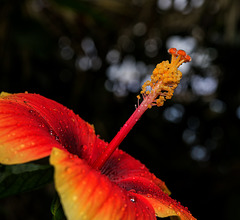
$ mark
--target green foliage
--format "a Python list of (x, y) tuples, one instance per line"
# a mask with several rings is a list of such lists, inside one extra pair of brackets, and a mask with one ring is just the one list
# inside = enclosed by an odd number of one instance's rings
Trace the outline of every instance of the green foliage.
[(51, 166), (47, 165), (41, 165), (30, 163), (26, 163), (28, 164), (12, 165), (8, 166), (0, 165), (0, 198), (6, 197), (12, 195), (29, 191), (39, 188), (44, 185), (52, 181), (53, 179), (53, 169)]
[(51, 212), (53, 216), (52, 220), (66, 220), (66, 218), (64, 212), (62, 208), (62, 206), (60, 202), (60, 200), (58, 196), (56, 196), (53, 200), (51, 206)]

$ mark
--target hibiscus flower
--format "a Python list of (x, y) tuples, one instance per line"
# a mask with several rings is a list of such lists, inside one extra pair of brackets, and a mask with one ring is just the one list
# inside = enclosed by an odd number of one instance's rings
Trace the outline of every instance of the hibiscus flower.
[(169, 196), (170, 193), (165, 184), (153, 174), (140, 162), (118, 148), (120, 143), (145, 111), (155, 105), (161, 106), (165, 100), (171, 98), (181, 78), (181, 73), (177, 68), (183, 63), (192, 60), (184, 51), (171, 48), (169, 52), (172, 56), (171, 64), (167, 61), (158, 64), (150, 80), (144, 84), (141, 94), (143, 100), (133, 114), (110, 143), (103, 141), (95, 133), (93, 126), (87, 123), (72, 111), (60, 104), (37, 94), (21, 93), (17, 94), (1, 93), (0, 98), (0, 164), (20, 164), (50, 156), (50, 163), (55, 167), (54, 178), (56, 189), (59, 195), (66, 217), (70, 220), (136, 220), (152, 220), (158, 217), (176, 216), (184, 220), (191, 220), (195, 219), (186, 208)]

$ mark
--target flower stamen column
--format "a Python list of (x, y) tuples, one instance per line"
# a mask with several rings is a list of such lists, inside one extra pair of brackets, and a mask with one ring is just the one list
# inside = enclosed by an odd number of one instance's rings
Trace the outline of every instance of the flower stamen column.
[[(167, 61), (164, 61), (156, 66), (151, 77), (151, 81), (146, 81), (142, 87), (141, 93), (143, 100), (141, 103), (124, 125), (113, 139), (108, 145), (103, 153), (97, 159), (93, 164), (94, 169), (101, 169), (101, 168), (112, 154), (117, 148), (132, 128), (140, 118), (145, 111), (153, 106), (163, 106), (165, 99), (171, 99), (173, 95), (175, 89), (178, 85), (182, 77), (182, 73), (177, 69), (180, 65), (186, 62), (190, 62), (191, 58), (184, 50), (179, 50), (172, 48), (167, 51), (172, 55), (171, 62)], [(136, 98), (141, 99), (140, 94)]]

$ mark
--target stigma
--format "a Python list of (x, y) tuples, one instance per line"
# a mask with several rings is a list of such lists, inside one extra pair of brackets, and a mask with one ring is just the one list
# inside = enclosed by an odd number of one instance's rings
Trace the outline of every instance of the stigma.
[[(182, 77), (182, 72), (177, 68), (182, 64), (191, 61), (191, 57), (183, 50), (178, 50), (175, 48), (169, 48), (168, 53), (172, 55), (171, 62), (167, 61), (164, 61), (158, 64), (154, 70), (151, 76), (151, 80), (146, 81), (143, 85), (140, 94), (142, 95), (144, 103), (149, 109), (153, 106), (162, 106), (167, 99), (171, 99), (173, 95), (174, 91), (177, 87)], [(140, 99), (140, 95), (138, 95), (137, 98)]]

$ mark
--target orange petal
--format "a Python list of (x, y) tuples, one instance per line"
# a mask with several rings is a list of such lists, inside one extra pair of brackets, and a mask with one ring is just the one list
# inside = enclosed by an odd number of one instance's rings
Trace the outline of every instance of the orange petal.
[(186, 207), (184, 207), (178, 202), (169, 197), (166, 193), (163, 197), (162, 194), (160, 197), (156, 196), (149, 196), (143, 195), (151, 204), (153, 207), (157, 216), (160, 217), (177, 216), (182, 220), (195, 220), (197, 219), (193, 217)]
[(139, 195), (133, 192), (128, 192), (110, 181), (106, 176), (93, 169), (83, 160), (69, 153), (69, 152), (54, 148), (51, 155), (50, 160), (51, 164), (55, 166), (55, 182), (56, 188), (60, 196), (63, 207), (66, 215), (69, 220), (87, 219), (98, 220), (111, 220), (116, 219), (127, 220), (152, 220), (156, 219), (154, 211), (152, 207), (146, 199)]
[[(15, 94), (1, 93), (0, 98), (0, 163), (7, 164), (13, 164), (22, 163), (42, 158), (50, 155), (52, 147), (65, 148), (71, 152), (84, 158), (95, 159), (98, 155), (102, 148), (106, 146), (105, 142), (100, 140), (95, 134), (93, 127), (62, 105), (54, 101), (39, 95), (23, 93)], [(93, 150), (93, 146), (96, 146), (95, 150)], [(91, 157), (88, 155), (95, 155)]]

